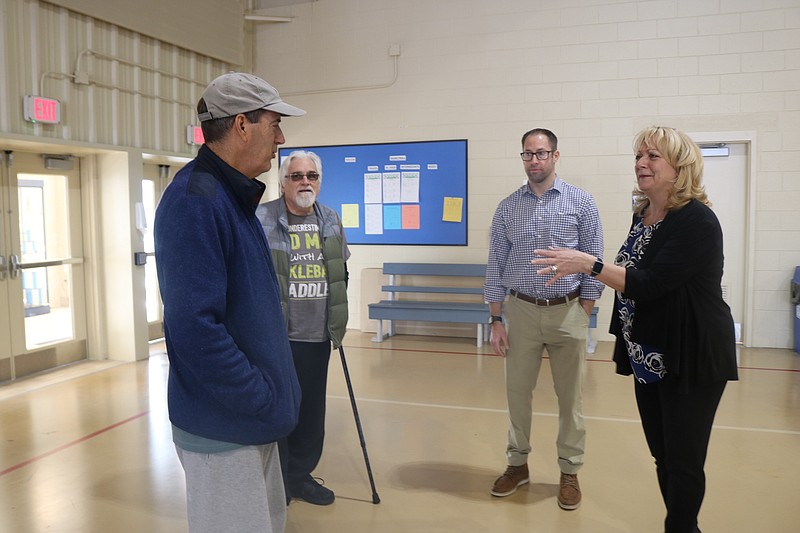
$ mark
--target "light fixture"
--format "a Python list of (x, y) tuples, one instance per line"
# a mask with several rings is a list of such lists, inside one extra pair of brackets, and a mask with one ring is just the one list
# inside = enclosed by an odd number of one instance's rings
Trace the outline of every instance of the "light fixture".
[(703, 157), (729, 157), (729, 147), (724, 143), (713, 143), (711, 144), (700, 144), (699, 146), (701, 153)]
[(74, 161), (72, 155), (50, 154), (44, 154), (43, 157), (44, 164), (46, 169), (57, 170), (73, 170), (74, 166)]
[(291, 22), (295, 18), (293, 17), (272, 16), (253, 13), (244, 13), (244, 19), (250, 21), (258, 22), (281, 23)]

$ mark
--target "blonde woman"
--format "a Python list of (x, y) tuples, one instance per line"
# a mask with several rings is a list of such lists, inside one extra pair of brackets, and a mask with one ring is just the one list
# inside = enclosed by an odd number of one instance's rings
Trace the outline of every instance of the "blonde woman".
[(720, 290), (723, 267), (723, 237), (719, 221), (711, 209), (702, 182), (703, 162), (699, 147), (684, 133), (669, 127), (650, 127), (638, 133), (633, 141), (637, 186), (632, 225), (613, 265), (605, 265), (594, 256), (566, 249), (536, 250), (534, 264), (544, 267), (536, 272), (550, 276), (548, 284), (573, 273), (588, 273), (617, 291), (610, 330), (617, 338), (614, 353), (617, 373), (634, 376), (636, 400), (648, 446), (656, 462), (657, 477), (666, 508), (665, 533), (699, 533), (697, 518), (705, 492), (704, 466), (714, 417), (727, 381), (737, 379), (733, 318)]

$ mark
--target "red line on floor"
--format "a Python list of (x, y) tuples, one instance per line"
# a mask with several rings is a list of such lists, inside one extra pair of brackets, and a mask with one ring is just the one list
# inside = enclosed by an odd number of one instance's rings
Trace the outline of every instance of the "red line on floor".
[(755, 367), (739, 366), (738, 369), (741, 370), (750, 370), (767, 371), (790, 372), (795, 373), (800, 371), (800, 369), (777, 368), (763, 367)]
[[(453, 355), (476, 355), (498, 357), (494, 352), (488, 353), (463, 352), (455, 351), (436, 350), (424, 349), (411, 349), (407, 348), (360, 346), (352, 345), (345, 348), (352, 349), (404, 352), (421, 353), (435, 353)], [(800, 372), (800, 369), (775, 368), (765, 367), (757, 367), (739, 366), (738, 370), (748, 370), (767, 371), (788, 372), (795, 373)], [(612, 359), (604, 359), (592, 357), (587, 357), (586, 362), (592, 362), (613, 363)], [(550, 358), (545, 354), (544, 359)]]
[[(346, 346), (347, 349), (357, 349), (383, 351), (409, 352), (416, 353), (434, 353), (452, 355), (464, 355), (492, 357), (501, 357), (493, 352), (485, 353), (466, 352), (438, 350), (422, 349), (415, 349), (388, 347), (354, 346)], [(613, 362), (609, 359), (604, 359), (588, 358), (587, 361), (600, 362)], [(543, 358), (547, 359), (550, 357), (546, 355)]]
[(4, 475), (29, 465), (40, 460), (71, 447), (89, 440), (99, 435), (128, 423), (149, 414), (148, 410), (99, 430), (49, 451), (27, 460), (23, 462), (0, 471), (0, 476)]
[(497, 356), (494, 352), (488, 353), (463, 352), (455, 351), (436, 350), (424, 349), (407, 349), (392, 347), (380, 347), (358, 346), (352, 345), (345, 348), (384, 351), (415, 352), (416, 353), (435, 353), (455, 355), (477, 355), (497, 357)]

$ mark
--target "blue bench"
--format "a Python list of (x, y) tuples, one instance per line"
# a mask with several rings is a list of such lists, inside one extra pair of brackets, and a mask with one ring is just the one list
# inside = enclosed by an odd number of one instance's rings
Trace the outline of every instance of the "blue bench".
[[(382, 291), (388, 293), (388, 299), (369, 305), (369, 318), (378, 321), (377, 332), (373, 341), (382, 342), (386, 336), (393, 336), (395, 332), (394, 322), (398, 320), (477, 324), (477, 347), (482, 346), (488, 331), (484, 326), (488, 323), (489, 307), (482, 298), (486, 268), (486, 264), (445, 264), (423, 263), (384, 263), (383, 274), (389, 276), (389, 284), (381, 286)], [(432, 276), (476, 278), (475, 285), (466, 287), (396, 284), (397, 276)], [(438, 300), (413, 300), (397, 298), (402, 293), (479, 295), (481, 301), (474, 302)], [(386, 335), (383, 326), (383, 320), (388, 321)]]
[[(368, 305), (369, 311), (369, 318), (378, 321), (375, 342), (382, 342), (386, 336), (393, 336), (395, 332), (394, 320), (477, 324), (477, 346), (481, 347), (484, 341), (488, 341), (490, 329), (486, 326), (489, 316), (489, 307), (487, 303), (472, 302), (438, 301), (398, 299), (397, 294), (404, 293), (452, 294), (482, 295), (486, 269), (486, 264), (444, 264), (422, 263), (384, 263), (383, 274), (389, 275), (389, 284), (381, 287), (382, 291), (387, 293), (389, 299)], [(435, 276), (480, 278), (477, 282), (481, 286), (460, 287), (442, 286), (406, 285), (396, 284), (396, 276)], [(598, 307), (594, 307), (590, 316), (589, 330), (587, 336), (587, 355), (595, 352), (597, 341), (593, 339), (591, 330), (597, 327)], [(383, 321), (387, 321), (387, 329), (384, 334)]]

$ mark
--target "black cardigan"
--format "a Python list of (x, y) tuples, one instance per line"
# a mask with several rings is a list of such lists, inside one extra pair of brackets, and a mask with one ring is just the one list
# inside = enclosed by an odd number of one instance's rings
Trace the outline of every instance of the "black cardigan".
[[(730, 309), (722, 297), (721, 282), (723, 270), (723, 237), (718, 219), (710, 208), (697, 200), (693, 200), (679, 210), (669, 212), (653, 235), (638, 267), (627, 269), (624, 297), (635, 301), (635, 317), (631, 335), (633, 341), (663, 348), (666, 371), (680, 380), (682, 389), (687, 390), (691, 385), (738, 379), (734, 327)], [(632, 371), (622, 332), (616, 297), (609, 331), (617, 337), (613, 356), (618, 374), (630, 375)], [(631, 228), (640, 218), (635, 215)]]

